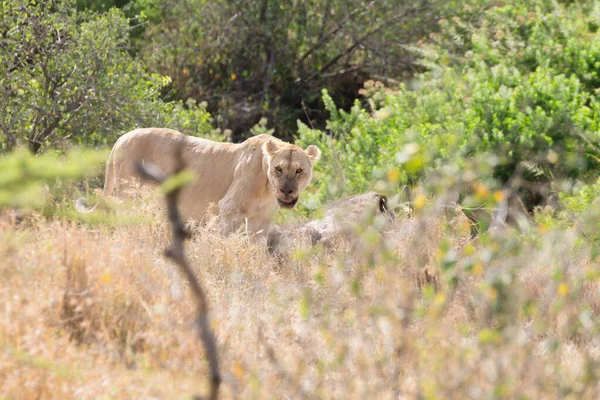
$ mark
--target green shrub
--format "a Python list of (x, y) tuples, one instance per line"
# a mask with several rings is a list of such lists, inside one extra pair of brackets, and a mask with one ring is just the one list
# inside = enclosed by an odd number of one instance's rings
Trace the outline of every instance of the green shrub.
[(78, 149), (74, 149), (64, 156), (60, 157), (50, 152), (36, 157), (24, 149), (18, 149), (10, 154), (0, 156), (0, 203), (0, 211), (7, 208), (40, 208), (46, 204), (55, 188), (68, 182), (97, 173), (107, 156), (108, 152)]
[(535, 219), (540, 225), (546, 229), (572, 229), (576, 230), (578, 234), (596, 246), (600, 245), (600, 232), (598, 232), (598, 227), (600, 223), (600, 179), (587, 184), (579, 184), (572, 188), (568, 188), (559, 193), (558, 205), (561, 206), (557, 209), (549, 207), (538, 209), (535, 215)]
[[(399, 185), (409, 185), (425, 176), (440, 172), (444, 165), (459, 174), (473, 168), (473, 160), (486, 156), (491, 170), (470, 170), (479, 179), (506, 186), (513, 177), (519, 177), (518, 191), (530, 209), (541, 201), (548, 191), (552, 180), (583, 179), (599, 170), (597, 152), (600, 142), (597, 130), (600, 116), (595, 90), (591, 90), (593, 79), (588, 62), (570, 63), (581, 67), (577, 71), (565, 67), (566, 59), (558, 53), (555, 62), (543, 62), (542, 57), (533, 50), (546, 44), (537, 37), (541, 29), (548, 30), (558, 23), (558, 16), (570, 16), (559, 36), (580, 56), (596, 48), (587, 43), (589, 36), (581, 33), (582, 28), (594, 29), (595, 17), (586, 15), (579, 7), (555, 5), (546, 9), (545, 15), (538, 6), (536, 18), (527, 29), (515, 28), (515, 35), (528, 46), (526, 51), (536, 55), (536, 63), (522, 61), (522, 56), (509, 46), (518, 46), (511, 40), (503, 47), (487, 32), (494, 27), (500, 32), (510, 29), (512, 22), (494, 26), (512, 10), (527, 10), (525, 2), (521, 6), (492, 7), (485, 13), (480, 27), (467, 26), (458, 19), (451, 24), (443, 20), (444, 31), (436, 38), (441, 41), (433, 48), (435, 56), (424, 59), (429, 68), (406, 87), (384, 88), (381, 83), (367, 82), (362, 93), (369, 102), (369, 111), (357, 104), (348, 112), (338, 110), (326, 91), (323, 100), (330, 114), (327, 131), (313, 130), (299, 123), (299, 141), (304, 144), (312, 142), (322, 146), (325, 160), (317, 166), (316, 178), (328, 176), (318, 180), (317, 200), (376, 187), (376, 182), (387, 175)], [(466, 54), (461, 58), (455, 56), (459, 48)]]
[(11, 0), (0, 4), (0, 108), (2, 112), (0, 128), (3, 134), (0, 140), (0, 151), (12, 150), (19, 142), (27, 143), (32, 151), (36, 152), (47, 146), (65, 148), (71, 143), (99, 145), (111, 143), (122, 133), (139, 126), (159, 126), (167, 123), (169, 127), (191, 129), (192, 133), (211, 132), (210, 119), (204, 108), (191, 104), (185, 108), (180, 104), (168, 104), (159, 100), (160, 90), (170, 82), (169, 78), (146, 72), (145, 65), (128, 53), (130, 24), (120, 11), (114, 8), (101, 15), (90, 12), (76, 11), (74, 2), (70, 0), (43, 2)]
[[(407, 46), (415, 43), (438, 28), (436, 20), (451, 12), (469, 13), (452, 0), (423, 0), (404, 2), (384, 0), (369, 3), (361, 0), (339, 1), (284, 2), (271, 0), (253, 1), (196, 0), (180, 1), (137, 0), (134, 5), (148, 21), (140, 47), (140, 55), (155, 72), (172, 77), (173, 82), (167, 95), (171, 98), (182, 99), (193, 98), (199, 101), (208, 101), (210, 110), (220, 115), (219, 126), (231, 129), (237, 137), (247, 136), (250, 129), (262, 117), (268, 118), (280, 136), (291, 137), (297, 119), (323, 121), (325, 116), (317, 94), (325, 86), (341, 108), (350, 108), (364, 80), (375, 76), (398, 77), (417, 68), (418, 56), (406, 50)], [(477, 4), (490, 1), (472, 1)]]

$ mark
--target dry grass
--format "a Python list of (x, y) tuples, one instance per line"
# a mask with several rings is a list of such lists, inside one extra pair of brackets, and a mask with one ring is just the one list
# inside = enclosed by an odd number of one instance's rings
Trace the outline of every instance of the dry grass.
[[(528, 237), (511, 233), (481, 241), (470, 240), (468, 223), (459, 216), (449, 221), (435, 213), (401, 220), (381, 239), (376, 229), (365, 224), (360, 245), (342, 240), (331, 250), (301, 249), (286, 257), (275, 259), (240, 236), (222, 240), (212, 229), (200, 229), (188, 246), (190, 262), (196, 267), (208, 293), (224, 378), (222, 398), (372, 398), (383, 399), (450, 398), (599, 398), (600, 340), (597, 319), (600, 303), (597, 262), (592, 262), (585, 247), (577, 247), (573, 232), (556, 232)], [(7, 222), (0, 226), (0, 394), (9, 399), (186, 398), (206, 391), (208, 370), (193, 328), (194, 309), (184, 283), (161, 254), (168, 236), (159, 213), (141, 209), (152, 221), (137, 225), (109, 227), (34, 219), (17, 227)]]

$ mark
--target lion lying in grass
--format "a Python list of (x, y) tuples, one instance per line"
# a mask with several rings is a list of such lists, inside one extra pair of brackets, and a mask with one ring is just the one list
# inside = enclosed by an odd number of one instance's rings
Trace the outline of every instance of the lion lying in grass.
[(308, 221), (297, 225), (285, 226), (276, 226), (271, 229), (268, 242), (270, 250), (275, 254), (283, 253), (293, 247), (293, 242), (304, 241), (311, 245), (322, 243), (328, 246), (340, 238), (355, 236), (357, 227), (368, 223), (369, 217), (381, 216), (384, 222), (390, 224), (395, 218), (395, 213), (389, 209), (386, 197), (374, 192), (369, 192), (364, 194), (347, 197), (332, 203), (328, 205), (322, 218)]
[[(183, 189), (180, 196), (182, 212), (185, 218), (191, 218), (201, 222), (205, 220), (211, 203), (218, 204), (221, 232), (225, 236), (237, 230), (245, 219), (248, 232), (254, 240), (265, 244), (272, 219), (280, 207), (293, 208), (297, 202), (300, 193), (311, 181), (313, 164), (319, 159), (321, 152), (315, 145), (309, 145), (306, 150), (268, 135), (257, 135), (240, 144), (222, 143), (185, 135), (173, 130), (161, 128), (145, 128), (132, 131), (120, 137), (111, 151), (106, 168), (104, 194), (120, 197), (126, 197), (124, 181), (136, 180), (139, 176), (135, 164), (137, 160), (154, 164), (168, 175), (175, 170), (178, 161), (174, 157), (177, 146), (182, 146), (183, 164), (197, 175), (197, 179)], [(80, 202), (77, 209), (86, 212)]]

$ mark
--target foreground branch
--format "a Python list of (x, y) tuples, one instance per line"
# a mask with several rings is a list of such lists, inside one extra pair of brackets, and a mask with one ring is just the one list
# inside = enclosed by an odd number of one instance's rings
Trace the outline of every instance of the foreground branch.
[[(213, 400), (217, 399), (221, 379), (215, 338), (208, 321), (208, 306), (205, 294), (198, 280), (190, 267), (184, 252), (184, 241), (191, 236), (184, 226), (177, 204), (179, 193), (181, 188), (177, 187), (166, 194), (166, 199), (169, 219), (172, 231), (172, 243), (165, 251), (165, 255), (176, 263), (180, 271), (186, 278), (190, 285), (193, 296), (196, 302), (197, 312), (197, 323), (200, 338), (204, 347), (209, 364), (211, 377), (210, 394), (209, 398)], [(137, 168), (142, 177), (156, 183), (161, 184), (169, 177), (152, 164), (143, 164), (138, 161)], [(180, 149), (176, 155), (178, 165), (175, 174), (183, 170), (184, 168)]]

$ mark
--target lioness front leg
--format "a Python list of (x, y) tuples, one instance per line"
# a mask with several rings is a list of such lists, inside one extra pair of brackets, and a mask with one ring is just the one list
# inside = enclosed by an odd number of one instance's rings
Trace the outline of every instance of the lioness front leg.
[(251, 241), (258, 244), (266, 246), (271, 220), (271, 218), (259, 217), (255, 217), (247, 219), (247, 230)]
[(238, 230), (241, 224), (244, 219), (242, 216), (238, 206), (237, 206), (235, 201), (231, 197), (226, 195), (219, 203), (219, 211), (220, 229), (222, 236), (226, 237)]
[(239, 229), (241, 225), (243, 220), (238, 213), (231, 212), (229, 213), (220, 214), (219, 219), (220, 217), (220, 232), (223, 237), (227, 237), (235, 232)]

